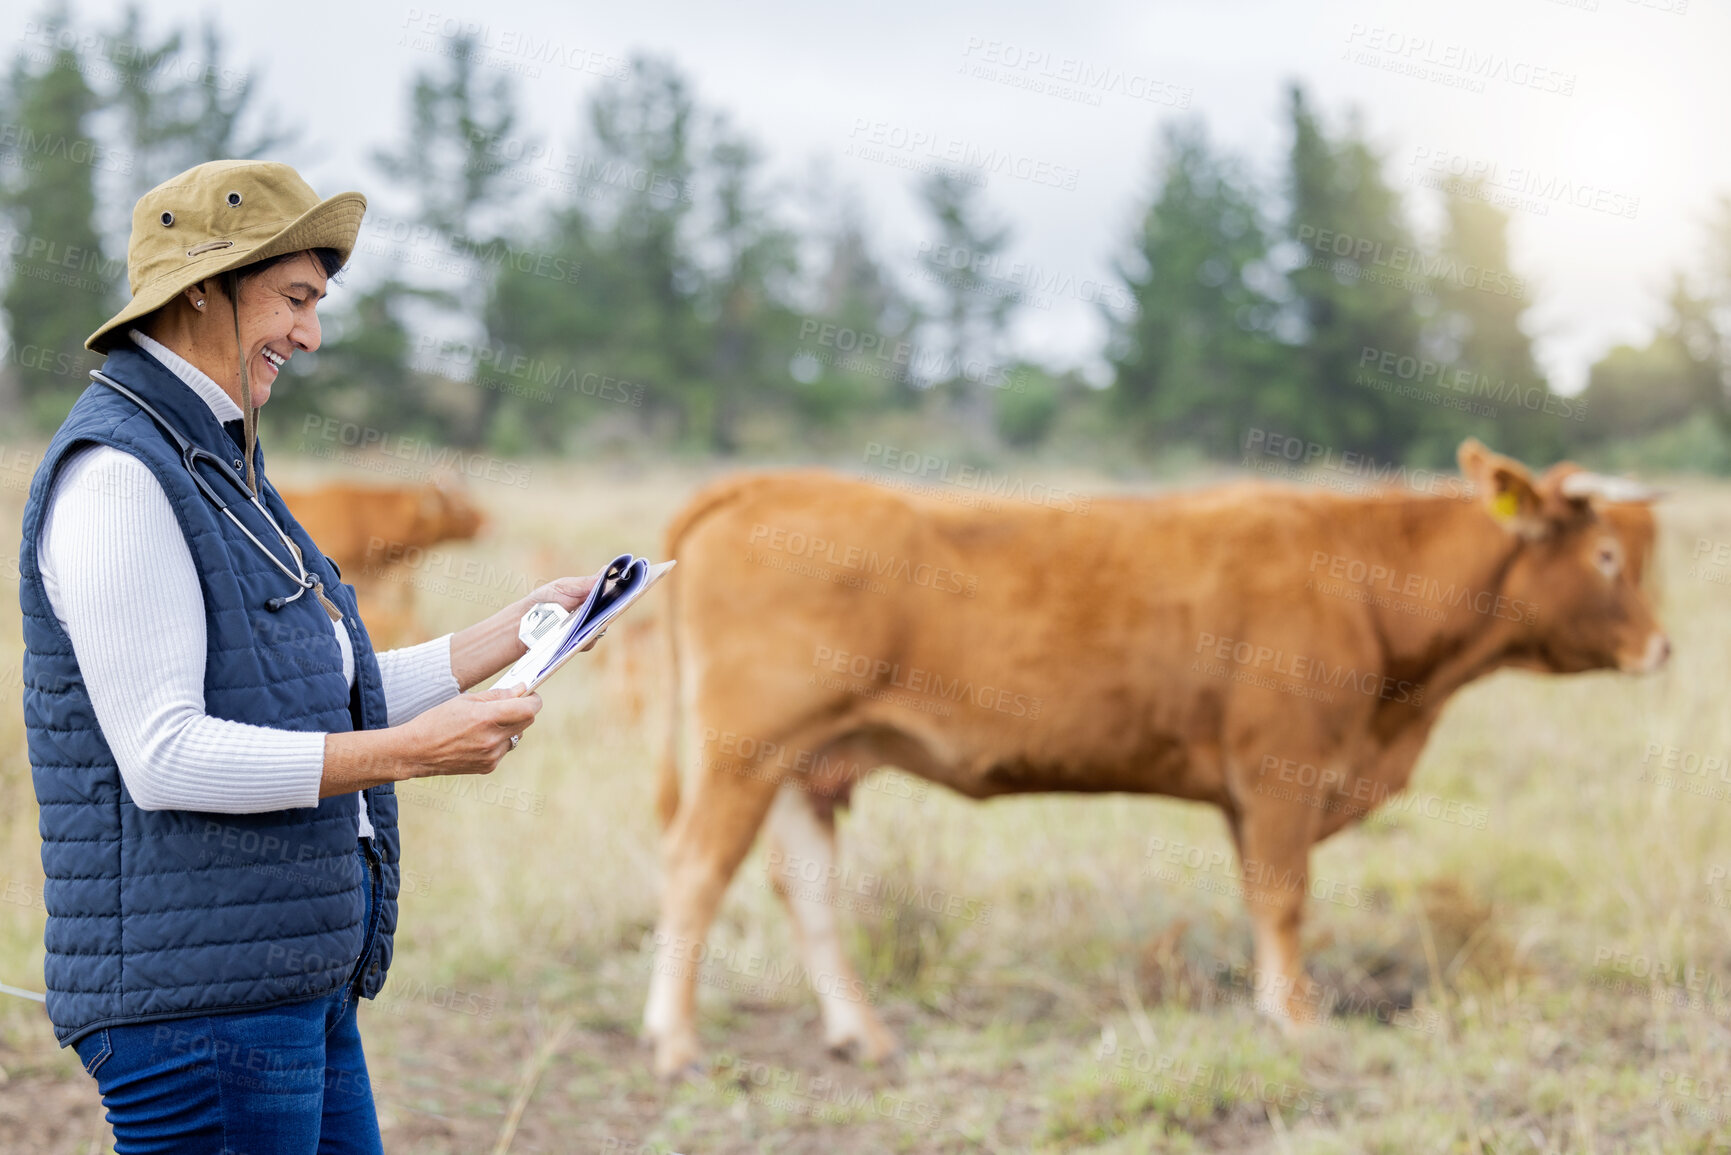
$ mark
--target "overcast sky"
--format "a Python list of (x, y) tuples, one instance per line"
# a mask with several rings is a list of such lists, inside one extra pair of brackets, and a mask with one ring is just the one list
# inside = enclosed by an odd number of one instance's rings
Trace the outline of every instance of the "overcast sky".
[[(569, 149), (586, 95), (635, 51), (664, 54), (763, 148), (775, 173), (791, 182), (822, 161), (862, 204), (883, 258), (906, 271), (930, 233), (916, 205), (912, 165), (933, 157), (998, 155), (1001, 168), (985, 175), (986, 200), (1015, 228), (1012, 257), (1076, 285), (1105, 274), (1147, 199), (1157, 128), (1170, 117), (1201, 116), (1217, 143), (1246, 157), (1265, 181), (1276, 179), (1285, 147), (1284, 86), (1301, 79), (1334, 125), (1356, 108), (1423, 226), (1434, 225), (1438, 194), (1422, 183), (1474, 165), (1488, 171), (1512, 206), (1513, 273), (1529, 281), (1529, 328), (1554, 385), (1572, 393), (1607, 347), (1649, 335), (1672, 269), (1697, 260), (1701, 226), (1715, 195), (1731, 192), (1726, 109), (1731, 109), (1731, 22), (1724, 0), (1459, 0), (1420, 3), (1250, 0), (1045, 4), (883, 0), (856, 9), (761, 0), (606, 3), (501, 0), (417, 6), (313, 0), (279, 6), (151, 0), (155, 22), (211, 14), (227, 32), (237, 67), (255, 71), (269, 104), (299, 125), (301, 143), (284, 153), (322, 194), (358, 187), (384, 212), (396, 207), (368, 152), (401, 137), (409, 79), (465, 24), (478, 29), (493, 69), (518, 75), (524, 113), (542, 138)], [(1097, 364), (1102, 325), (1082, 289), (1021, 312), (1014, 337), (1020, 350), (1056, 364)], [(0, 23), (9, 40), (28, 39), (28, 8), (16, 3)], [(77, 17), (109, 24), (123, 5), (82, 0)]]

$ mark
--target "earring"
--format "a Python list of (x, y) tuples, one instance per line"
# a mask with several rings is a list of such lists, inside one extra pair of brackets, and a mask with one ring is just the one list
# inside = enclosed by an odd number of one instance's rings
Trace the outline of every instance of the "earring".
[(203, 308), (206, 302), (202, 299), (198, 299), (195, 303), (195, 307)]

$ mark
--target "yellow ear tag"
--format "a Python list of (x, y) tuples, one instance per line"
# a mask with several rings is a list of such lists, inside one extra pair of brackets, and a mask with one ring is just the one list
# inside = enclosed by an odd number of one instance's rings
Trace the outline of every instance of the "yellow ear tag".
[(1519, 507), (1519, 499), (1513, 491), (1505, 491), (1496, 496), (1491, 503), (1491, 509), (1496, 519), (1505, 521), (1511, 519), (1517, 514)]

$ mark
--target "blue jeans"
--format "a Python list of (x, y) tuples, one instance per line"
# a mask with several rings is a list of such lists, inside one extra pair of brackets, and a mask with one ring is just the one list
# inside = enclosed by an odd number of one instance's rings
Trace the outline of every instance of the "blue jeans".
[[(257, 1011), (244, 1011), (117, 1026), (91, 1032), (73, 1045), (86, 1070), (95, 1077), (116, 1139), (116, 1155), (194, 1152), (228, 1155), (382, 1155), (382, 1145), (356, 1017), (359, 964), (342, 988), (332, 995)], [(366, 932), (360, 960), (364, 961), (374, 942), (381, 885), (379, 862), (370, 839), (360, 839), (356, 850), (366, 863)]]

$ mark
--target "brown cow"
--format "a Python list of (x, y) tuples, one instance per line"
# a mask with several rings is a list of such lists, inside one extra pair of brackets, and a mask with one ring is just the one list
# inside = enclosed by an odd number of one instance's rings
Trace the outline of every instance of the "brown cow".
[[(669, 604), (689, 794), (681, 803), (673, 732), (660, 775), (665, 883), (644, 1027), (663, 1075), (696, 1061), (694, 958), (730, 879), (766, 820), (772, 860), (817, 863), (801, 879), (834, 877), (834, 809), (860, 771), (891, 764), (975, 798), (1028, 791), (1143, 792), (1214, 803), (1224, 812), (1238, 853), (1253, 925), (1258, 1008), (1286, 1025), (1311, 1017), (1299, 946), (1310, 848), (1404, 787), (1440, 710), (1459, 687), (1496, 669), (1653, 671), (1670, 650), (1641, 586), (1656, 531), (1646, 490), (1561, 463), (1535, 480), (1523, 465), (1468, 439), (1457, 456), (1468, 485), (1445, 497), (1402, 493), (1357, 498), (1250, 482), (1162, 498), (1097, 500), (1083, 513), (1025, 506), (987, 513), (812, 471), (727, 480), (703, 491), (669, 527), (669, 553), (679, 559)], [(897, 1045), (865, 1000), (840, 944), (832, 886), (793, 894), (771, 873), (795, 923), (830, 1047), (882, 1058)], [(1321, 768), (1290, 785), (1271, 771), (1288, 763)]]
[(443, 541), (472, 539), (484, 524), (484, 516), (455, 483), (441, 478), (416, 487), (372, 487), (339, 482), (308, 490), (283, 490), (281, 496), (322, 552), (337, 564), (344, 580), (356, 586), (362, 618), (375, 642), (386, 645), (414, 640), (420, 631), (415, 618), (412, 564), (416, 551)]

